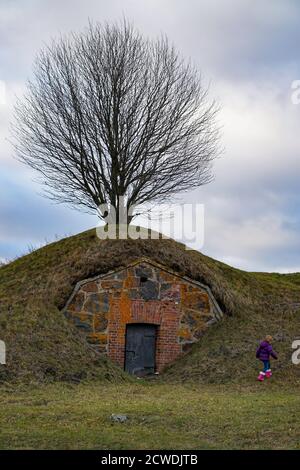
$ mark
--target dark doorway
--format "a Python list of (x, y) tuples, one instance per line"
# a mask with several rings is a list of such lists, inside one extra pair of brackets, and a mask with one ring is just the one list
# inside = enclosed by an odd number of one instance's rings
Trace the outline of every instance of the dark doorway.
[(156, 326), (151, 324), (128, 324), (126, 330), (125, 366), (126, 371), (131, 374), (142, 376), (156, 372), (155, 371), (155, 354), (156, 332)]

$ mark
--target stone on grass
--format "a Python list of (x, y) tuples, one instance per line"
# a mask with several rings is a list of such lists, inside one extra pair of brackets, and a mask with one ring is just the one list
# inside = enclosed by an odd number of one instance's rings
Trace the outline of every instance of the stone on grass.
[(111, 420), (115, 422), (123, 423), (127, 421), (128, 419), (127, 415), (117, 414), (112, 414), (111, 416)]

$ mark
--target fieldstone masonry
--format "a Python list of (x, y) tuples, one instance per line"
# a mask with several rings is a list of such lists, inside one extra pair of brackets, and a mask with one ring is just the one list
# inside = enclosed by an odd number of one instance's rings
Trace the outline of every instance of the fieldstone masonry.
[(124, 366), (126, 333), (126, 325), (132, 323), (147, 323), (157, 325), (156, 354), (156, 368), (159, 372), (168, 364), (174, 361), (182, 354), (189, 350), (192, 344), (198, 341), (211, 324), (221, 319), (222, 313), (217, 303), (208, 287), (179, 275), (165, 267), (144, 259), (116, 271), (80, 282), (76, 287), (64, 310), (64, 314), (71, 321), (83, 332), (91, 346), (101, 353), (107, 354), (111, 359), (122, 367)]

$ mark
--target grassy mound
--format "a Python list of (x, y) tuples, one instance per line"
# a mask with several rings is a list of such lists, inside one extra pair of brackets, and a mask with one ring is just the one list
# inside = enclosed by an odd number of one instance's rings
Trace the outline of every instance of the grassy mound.
[(182, 274), (208, 285), (226, 314), (224, 321), (212, 328), (190, 354), (168, 369), (164, 377), (169, 380), (192, 380), (209, 382), (232, 381), (251, 376), (257, 368), (254, 353), (257, 342), (267, 333), (273, 335), (277, 341), (275, 347), (280, 352), (280, 360), (277, 367), (284, 369), (284, 375), (293, 381), (299, 377), (299, 367), (291, 365), (291, 343), (300, 333), (300, 274), (286, 275), (242, 272), (194, 251), (187, 251), (183, 245), (171, 240), (98, 240), (95, 229), (51, 244), (0, 268), (0, 338), (7, 344), (8, 366), (0, 370), (3, 378), (29, 378), (44, 380), (50, 377), (59, 380), (78, 380), (86, 376), (122, 378), (125, 374), (106, 360), (95, 356), (76, 329), (66, 321), (60, 312), (78, 281), (127, 264), (143, 256), (166, 265)]

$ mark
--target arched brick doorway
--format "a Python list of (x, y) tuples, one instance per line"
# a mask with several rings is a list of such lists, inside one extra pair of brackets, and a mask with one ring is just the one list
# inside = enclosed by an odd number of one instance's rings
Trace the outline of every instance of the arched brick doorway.
[(188, 351), (192, 344), (200, 340), (202, 336), (210, 325), (221, 319), (222, 313), (208, 286), (180, 275), (163, 266), (146, 259), (141, 259), (125, 267), (79, 282), (64, 309), (64, 313), (84, 334), (89, 344), (100, 353), (106, 354), (116, 363), (123, 367), (126, 362), (126, 332), (132, 324), (155, 325), (156, 330), (155, 345), (155, 371), (161, 372), (165, 366), (175, 361), (179, 356)]

